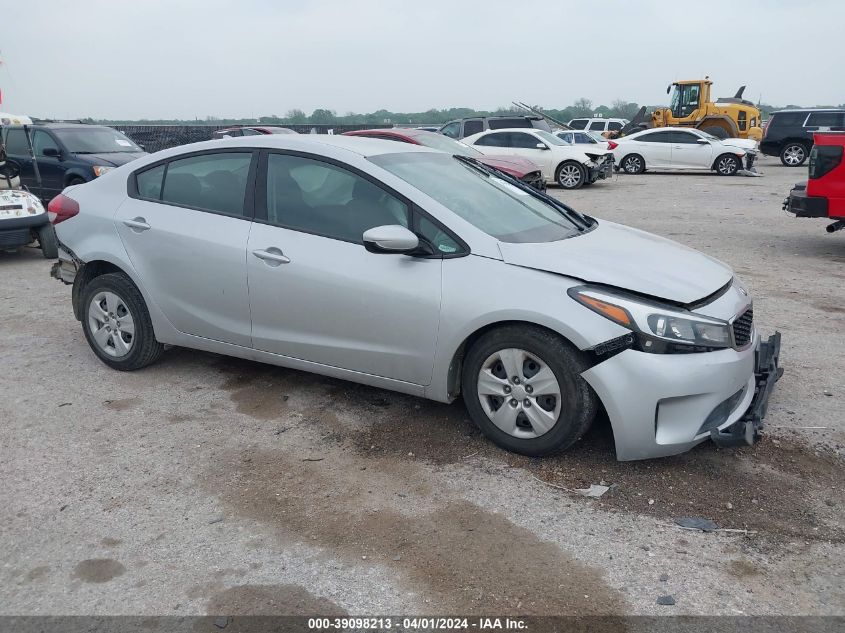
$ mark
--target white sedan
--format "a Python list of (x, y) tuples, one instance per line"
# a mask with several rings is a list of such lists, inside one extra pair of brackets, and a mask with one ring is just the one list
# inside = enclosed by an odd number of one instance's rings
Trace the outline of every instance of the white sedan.
[(521, 156), (529, 159), (540, 167), (543, 178), (548, 183), (555, 183), (566, 189), (576, 189), (612, 175), (613, 154), (597, 144), (595, 151), (587, 150), (582, 146), (569, 145), (554, 135), (543, 130), (522, 128), (510, 128), (508, 129), (490, 130), (466, 137), (462, 141), (486, 154)]
[(620, 170), (630, 174), (638, 174), (650, 169), (711, 170), (721, 175), (733, 175), (743, 167), (743, 158), (746, 162), (745, 168), (750, 170), (756, 153), (755, 141), (747, 139), (721, 139), (700, 130), (676, 128), (662, 128), (641, 131), (617, 140), (617, 146), (612, 150)]
[(600, 149), (611, 150), (616, 147), (617, 143), (602, 137), (599, 133), (579, 130), (558, 130), (553, 133), (566, 143), (570, 145), (580, 145), (593, 146), (590, 151)]

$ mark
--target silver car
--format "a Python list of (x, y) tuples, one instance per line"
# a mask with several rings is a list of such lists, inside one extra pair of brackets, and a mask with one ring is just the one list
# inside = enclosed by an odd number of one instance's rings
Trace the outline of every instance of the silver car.
[(391, 141), (339, 136), (268, 135), (206, 142), (167, 150), (124, 165), (88, 184), (68, 188), (48, 205), (62, 250), (52, 274), (73, 286), (73, 310), (94, 353), (111, 368), (134, 371), (160, 359), (167, 344), (200, 349), (326, 375), (445, 402), (462, 396), (470, 414), (488, 438), (508, 450), (538, 457), (569, 447), (583, 435), (602, 408), (611, 421), (619, 460), (632, 460), (679, 453), (710, 437), (723, 444), (754, 442), (777, 374), (778, 334), (762, 344), (754, 326), (751, 298), (727, 266), (695, 251), (656, 236), (586, 216), (470, 158)]

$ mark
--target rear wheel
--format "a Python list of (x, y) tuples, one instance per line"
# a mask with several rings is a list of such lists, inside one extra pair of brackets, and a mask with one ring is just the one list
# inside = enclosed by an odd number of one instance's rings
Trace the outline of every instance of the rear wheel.
[(559, 166), (555, 178), (560, 187), (567, 189), (576, 189), (581, 187), (585, 182), (587, 178), (586, 170), (584, 166), (574, 161), (566, 161)]
[(48, 223), (48, 224), (43, 225), (37, 229), (37, 235), (43, 256), (48, 259), (56, 259), (58, 256), (58, 242), (53, 225)]
[(83, 308), (82, 323), (87, 341), (98, 358), (107, 365), (117, 370), (126, 371), (139, 369), (155, 362), (163, 352), (164, 346), (156, 340), (148, 311), (142, 296), (132, 281), (124, 273), (110, 273), (93, 279), (84, 287), (82, 303)]
[(724, 154), (715, 160), (715, 169), (718, 174), (724, 176), (730, 176), (736, 174), (739, 168), (740, 163), (738, 157), (732, 154)]
[(620, 164), (622, 170), (629, 174), (639, 174), (645, 172), (645, 161), (639, 154), (630, 154), (623, 158)]
[(807, 147), (803, 143), (793, 142), (785, 145), (780, 152), (780, 159), (783, 165), (790, 167), (797, 167), (802, 165), (806, 160), (809, 153)]
[(597, 397), (581, 375), (587, 366), (580, 354), (553, 332), (530, 326), (510, 326), (494, 330), (481, 337), (470, 349), (465, 359), (462, 378), (463, 397), (470, 415), (486, 437), (504, 449), (531, 456), (541, 456), (565, 449), (582, 437), (592, 422), (598, 406)]

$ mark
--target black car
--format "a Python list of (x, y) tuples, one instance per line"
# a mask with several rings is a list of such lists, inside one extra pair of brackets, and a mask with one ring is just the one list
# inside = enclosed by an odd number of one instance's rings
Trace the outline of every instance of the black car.
[(551, 132), (549, 124), (541, 116), (521, 115), (513, 115), (511, 116), (493, 116), (465, 118), (448, 122), (439, 129), (440, 133), (455, 139), (460, 139), (490, 129), (521, 128), (533, 128)]
[(21, 184), (45, 202), (59, 194), (65, 187), (90, 181), (108, 171), (146, 154), (144, 150), (125, 135), (109, 127), (76, 123), (40, 121), (26, 127), (29, 131), (41, 181), (39, 187), (24, 126), (15, 126), (4, 128), (3, 133), (8, 162), (19, 167)]
[(813, 133), (820, 131), (845, 131), (845, 110), (841, 109), (792, 109), (773, 112), (764, 128), (763, 137), (760, 144), (760, 151), (764, 154), (778, 157), (785, 166), (796, 167), (802, 165), (809, 156), (813, 143)]

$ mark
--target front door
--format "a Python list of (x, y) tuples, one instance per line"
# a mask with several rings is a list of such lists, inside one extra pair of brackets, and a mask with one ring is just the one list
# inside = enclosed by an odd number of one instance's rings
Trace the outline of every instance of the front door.
[(376, 226), (396, 224), (409, 226), (411, 211), (407, 202), (356, 172), (320, 159), (272, 152), (266, 156), (256, 192), (257, 216), (247, 247), (247, 264), (255, 348), (298, 359), (422, 385), (430, 383), (439, 322), (442, 260), (419, 258), (396, 254), (374, 254), (364, 250), (362, 232)]
[(251, 332), (246, 266), (246, 247), (251, 226), (252, 198), (244, 196), (252, 179), (250, 169), (253, 153), (249, 150), (236, 150), (231, 152), (204, 153), (154, 166), (137, 175), (137, 191), (121, 205), (115, 216), (115, 226), (141, 282), (175, 328), (184, 333), (247, 347), (251, 346)]
[(513, 131), (511, 132), (505, 132), (509, 140), (509, 146), (508, 153), (528, 159), (540, 166), (542, 174), (545, 180), (549, 181), (553, 181), (555, 177), (554, 171), (556, 167), (548, 144), (532, 134), (521, 132)]
[(714, 161), (713, 146), (708, 142), (699, 143), (699, 140), (707, 141), (701, 137), (691, 132), (680, 130), (670, 131), (671, 158), (673, 166), (680, 168), (709, 169)]
[[(33, 132), (32, 138), (34, 151), (37, 161), (41, 179), (41, 187), (37, 194), (43, 199), (49, 200), (59, 194), (64, 188), (64, 178), (66, 170), (65, 163), (69, 155), (61, 149), (55, 138), (45, 130), (38, 129)], [(47, 156), (45, 152), (54, 154)]]

